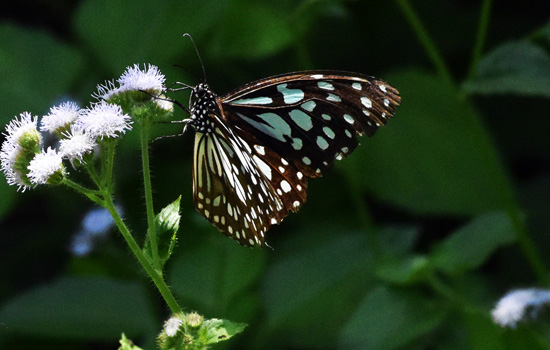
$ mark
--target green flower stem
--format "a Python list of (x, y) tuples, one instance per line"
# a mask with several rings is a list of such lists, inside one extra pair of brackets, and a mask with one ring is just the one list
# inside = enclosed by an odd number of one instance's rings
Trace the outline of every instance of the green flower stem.
[(513, 201), (508, 210), (508, 215), (511, 221), (512, 226), (514, 229), (518, 243), (524, 255), (531, 266), (539, 282), (543, 285), (550, 286), (550, 277), (538, 250), (527, 229), (525, 222), (521, 217), (521, 212), (517, 204), (517, 201)]
[(155, 218), (152, 195), (152, 189), (150, 173), (150, 168), (148, 148), (149, 140), (149, 126), (146, 121), (143, 121), (140, 129), (142, 166), (144, 187), (146, 209), (148, 229), (147, 233), (151, 247), (153, 265), (159, 270), (161, 265), (158, 251), (158, 247), (155, 223)]
[(170, 309), (172, 313), (177, 313), (182, 311), (166, 283), (161, 272), (153, 267), (131, 234), (116, 210), (110, 194), (106, 194), (105, 197), (104, 206), (111, 214), (119, 230), (137, 259), (156, 286)]
[(397, 3), (405, 17), (411, 26), (422, 46), (423, 46), (442, 79), (452, 87), (456, 86), (449, 70), (442, 56), (416, 13), (410, 4), (408, 0), (396, 0)]
[(93, 162), (85, 162), (84, 165), (95, 185), (99, 188), (101, 187), (101, 180), (96, 171), (96, 170), (93, 165)]
[(81, 185), (75, 182), (68, 179), (69, 178), (64, 178), (62, 183), (78, 192), (83, 194), (86, 196), (95, 203), (101, 206), (104, 206), (104, 201), (102, 197), (102, 193), (101, 192), (96, 190), (92, 190)]
[(480, 19), (479, 23), (471, 61), (468, 74), (468, 78), (472, 78), (475, 73), (477, 66), (482, 54), (486, 39), (492, 6), (492, 0), (484, 0), (482, 4)]

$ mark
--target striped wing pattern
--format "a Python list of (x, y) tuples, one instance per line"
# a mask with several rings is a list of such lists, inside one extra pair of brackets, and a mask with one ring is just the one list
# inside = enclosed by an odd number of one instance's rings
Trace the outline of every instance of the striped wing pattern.
[(223, 233), (248, 246), (263, 245), (265, 241), (265, 233), (271, 225), (280, 223), (290, 211), (297, 211), (306, 200), (307, 178), (320, 176), (338, 160), (350, 154), (358, 144), (356, 135), (366, 134), (371, 137), (392, 116), (400, 102), (399, 92), (381, 79), (355, 73), (328, 71), (307, 71), (276, 76), (250, 83), (222, 97), (216, 97), (204, 83), (193, 88), (190, 123), (196, 130), (193, 175), (194, 200), (197, 210)]

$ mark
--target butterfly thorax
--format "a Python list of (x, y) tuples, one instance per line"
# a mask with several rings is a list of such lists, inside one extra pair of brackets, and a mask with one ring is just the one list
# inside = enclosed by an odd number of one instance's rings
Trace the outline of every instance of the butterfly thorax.
[(189, 124), (195, 128), (196, 132), (205, 133), (212, 133), (212, 122), (209, 115), (215, 114), (219, 114), (219, 109), (216, 102), (216, 96), (207, 84), (201, 83), (194, 87), (191, 94), (190, 111), (190, 120)]

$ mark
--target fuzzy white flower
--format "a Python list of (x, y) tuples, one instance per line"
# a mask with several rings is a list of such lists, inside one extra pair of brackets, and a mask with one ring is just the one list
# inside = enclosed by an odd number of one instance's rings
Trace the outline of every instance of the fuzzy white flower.
[(118, 80), (120, 87), (120, 92), (131, 90), (144, 90), (156, 94), (160, 94), (164, 89), (165, 76), (159, 71), (158, 67), (150, 64), (145, 68), (142, 71), (137, 63), (132, 67), (127, 67), (126, 70)]
[(116, 138), (120, 134), (132, 129), (131, 124), (132, 124), (131, 117), (123, 112), (120, 106), (102, 101), (95, 104), (92, 108), (84, 110), (77, 121), (77, 125), (81, 128), (93, 138)]
[(166, 321), (164, 325), (164, 329), (167, 336), (171, 337), (175, 336), (179, 328), (182, 324), (182, 320), (176, 317), (172, 317)]
[(38, 153), (30, 163), (28, 167), (29, 172), (28, 175), (30, 182), (36, 185), (46, 184), (51, 177), (57, 174), (59, 175), (63, 175), (65, 171), (62, 162), (62, 156), (55, 150), (49, 147), (46, 152)]
[(118, 89), (112, 81), (108, 81), (103, 85), (98, 86), (98, 92), (93, 96), (101, 100), (107, 100), (113, 96), (128, 91), (146, 91), (153, 95), (160, 95), (165, 89), (164, 83), (165, 81), (165, 76), (159, 71), (158, 67), (150, 64), (142, 69), (141, 69), (137, 63), (132, 67), (127, 67), (125, 71), (117, 81), (119, 85)]
[(492, 312), (492, 317), (495, 323), (496, 323), (503, 327), (515, 328), (519, 322), (536, 318), (542, 309), (546, 306), (550, 305), (550, 291), (541, 289), (531, 288), (532, 289), (515, 290), (508, 293), (501, 299), (499, 301)]
[(65, 138), (59, 141), (60, 144), (59, 151), (62, 157), (69, 159), (71, 163), (76, 159), (82, 161), (83, 155), (92, 152), (92, 151), (96, 145), (95, 139), (89, 134), (85, 132), (81, 124), (73, 124), (70, 129), (70, 132), (62, 133)]
[(44, 116), (41, 121), (40, 131), (57, 132), (61, 132), (64, 130), (68, 129), (70, 125), (76, 121), (79, 116), (80, 107), (74, 102), (67, 101), (51, 108), (49, 114)]
[(108, 80), (103, 84), (97, 85), (97, 92), (92, 94), (92, 97), (100, 101), (103, 100), (107, 100), (113, 95), (117, 93), (118, 89), (116, 86), (115, 82), (112, 80)]
[(42, 138), (40, 134), (37, 130), (37, 117), (32, 117), (31, 113), (25, 112), (20, 114), (19, 118), (14, 119), (7, 125), (5, 134), (3, 133), (6, 138), (2, 145), (0, 153), (0, 160), (1, 168), (5, 175), (9, 185), (17, 185), (19, 190), (23, 192), (28, 188), (30, 188), (30, 184), (26, 181), (26, 173), (21, 172), (26, 170), (21, 168), (17, 169), (17, 163), (24, 164), (30, 161), (30, 158), (26, 160), (20, 158), (31, 157), (34, 149), (38, 150), (42, 142)]

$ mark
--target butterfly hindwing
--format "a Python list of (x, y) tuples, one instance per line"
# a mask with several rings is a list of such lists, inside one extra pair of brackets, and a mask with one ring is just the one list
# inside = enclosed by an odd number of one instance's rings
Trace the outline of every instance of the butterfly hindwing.
[(263, 245), (265, 232), (271, 224), (280, 222), (287, 212), (284, 205), (261, 168), (256, 162), (251, 148), (222, 123), (217, 116), (211, 114), (211, 133), (195, 132), (195, 142), (193, 174), (193, 192), (196, 209), (223, 233), (237, 240), (243, 245)]

